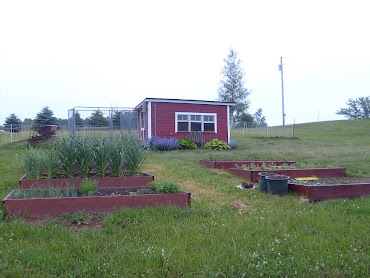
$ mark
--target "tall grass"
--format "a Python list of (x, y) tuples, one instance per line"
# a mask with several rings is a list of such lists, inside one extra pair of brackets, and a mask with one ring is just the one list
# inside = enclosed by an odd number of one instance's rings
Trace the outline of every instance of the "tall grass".
[(58, 169), (59, 163), (59, 157), (57, 152), (52, 148), (50, 149), (48, 149), (42, 153), (43, 159), (43, 166), (45, 167), (47, 174), (48, 179), (56, 178), (55, 177)]

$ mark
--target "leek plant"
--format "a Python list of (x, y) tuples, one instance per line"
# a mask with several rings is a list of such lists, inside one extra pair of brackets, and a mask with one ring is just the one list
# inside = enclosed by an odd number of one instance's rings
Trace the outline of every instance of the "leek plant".
[(50, 149), (42, 153), (44, 165), (46, 170), (48, 179), (51, 179), (55, 177), (59, 164), (59, 158), (57, 153), (54, 149)]
[(28, 179), (39, 179), (41, 178), (44, 165), (44, 163), (42, 155), (40, 151), (29, 148), (26, 154), (26, 156), (24, 160), (24, 167), (25, 165), (26, 174)]
[(111, 152), (112, 140), (108, 138), (102, 137), (98, 137), (94, 139), (93, 146), (94, 154), (95, 156), (96, 166), (101, 177), (105, 177), (105, 174), (107, 169), (110, 164), (110, 156)]
[(81, 139), (78, 143), (78, 149), (77, 164), (78, 164), (83, 177), (88, 179), (88, 176), (93, 167), (93, 163), (94, 161), (95, 155), (93, 151), (91, 140), (87, 140)]
[(76, 164), (76, 160), (78, 155), (78, 138), (74, 137), (73, 137), (66, 139), (67, 138), (60, 139), (62, 140), (57, 141), (55, 147), (59, 155), (59, 160), (60, 158), (62, 169), (63, 167), (64, 174), (66, 177), (71, 178), (73, 177), (74, 170)]
[(124, 151), (125, 149), (124, 156), (124, 162), (126, 169), (126, 174), (129, 175), (135, 176), (139, 175), (139, 171), (141, 166), (144, 162), (146, 158), (147, 154), (147, 149), (146, 149), (144, 144), (141, 142), (135, 137), (131, 135), (127, 135), (126, 137), (123, 137)]
[(116, 140), (118, 141), (113, 141), (114, 143), (112, 146), (110, 161), (111, 162), (112, 174), (115, 176), (122, 176), (122, 166), (124, 162), (124, 147), (122, 141)]

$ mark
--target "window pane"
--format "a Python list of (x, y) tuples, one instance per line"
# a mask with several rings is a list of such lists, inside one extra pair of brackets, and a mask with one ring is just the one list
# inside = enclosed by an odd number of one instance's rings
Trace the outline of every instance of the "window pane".
[(178, 121), (187, 121), (187, 115), (178, 115), (177, 118)]
[(201, 131), (201, 123), (195, 122), (191, 122), (191, 131)]
[(204, 123), (204, 131), (215, 131), (214, 127), (214, 123)]
[(178, 131), (188, 131), (188, 122), (178, 122)]
[(201, 121), (201, 116), (199, 115), (191, 115), (191, 121)]
[(208, 121), (213, 122), (215, 120), (213, 118), (215, 117), (212, 116), (208, 116)]

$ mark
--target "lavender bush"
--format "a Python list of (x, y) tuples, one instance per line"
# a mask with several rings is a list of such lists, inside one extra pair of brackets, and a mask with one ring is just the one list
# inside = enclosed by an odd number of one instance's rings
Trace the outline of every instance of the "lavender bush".
[(171, 150), (175, 150), (179, 148), (179, 143), (177, 139), (173, 138), (169, 138), (151, 137), (152, 138), (148, 139), (148, 143), (151, 148), (158, 150), (164, 150), (168, 151)]

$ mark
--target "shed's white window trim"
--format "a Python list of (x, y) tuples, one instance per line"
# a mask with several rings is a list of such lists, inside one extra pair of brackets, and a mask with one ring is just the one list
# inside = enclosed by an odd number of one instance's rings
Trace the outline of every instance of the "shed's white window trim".
[[(182, 132), (190, 132), (191, 130), (191, 123), (201, 123), (201, 132), (212, 132), (217, 133), (217, 113), (204, 113), (184, 112), (175, 112), (175, 133)], [(205, 130), (207, 126), (208, 125), (213, 123), (214, 125), (214, 130), (210, 131)], [(184, 130), (186, 126), (185, 123), (187, 123), (187, 130)], [(180, 127), (179, 125), (180, 122)]]

